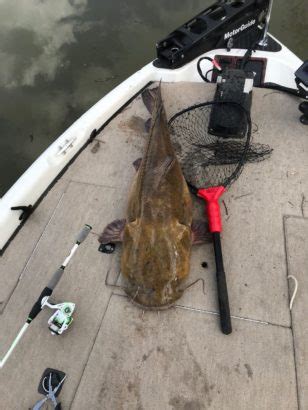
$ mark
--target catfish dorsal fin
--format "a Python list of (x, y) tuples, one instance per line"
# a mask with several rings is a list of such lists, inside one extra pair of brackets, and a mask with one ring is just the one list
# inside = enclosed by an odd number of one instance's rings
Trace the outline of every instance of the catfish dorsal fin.
[(161, 184), (163, 180), (167, 175), (171, 169), (175, 162), (175, 158), (168, 156), (167, 156), (163, 162), (159, 164), (154, 168), (153, 167), (153, 172), (152, 183), (150, 184), (151, 190), (152, 191), (154, 191), (158, 189)]

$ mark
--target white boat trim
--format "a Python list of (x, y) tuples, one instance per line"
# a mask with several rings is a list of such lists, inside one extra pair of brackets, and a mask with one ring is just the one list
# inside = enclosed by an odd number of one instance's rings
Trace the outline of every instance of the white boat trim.
[[(0, 200), (0, 253), (1, 253), (22, 222), (19, 219), (22, 211), (12, 211), (10, 207), (35, 205), (38, 201), (61, 172), (80, 151), (85, 145), (94, 129), (98, 129), (105, 123), (134, 96), (148, 84), (155, 81), (170, 82), (188, 81), (193, 82), (202, 82), (196, 67), (197, 60), (203, 56), (227, 55), (244, 56), (245, 50), (239, 49), (232, 49), (229, 53), (223, 48), (206, 53), (178, 69), (163, 69), (155, 67), (152, 61), (127, 79), (102, 98), (75, 122), (46, 149), (5, 194)], [(265, 83), (275, 83), (285, 87), (296, 89), (294, 73), (302, 63), (299, 58), (272, 36), (283, 48), (278, 52), (255, 51), (252, 57), (267, 58), (267, 67), (265, 77)], [(210, 62), (204, 62), (204, 70), (207, 64), (210, 69)]]

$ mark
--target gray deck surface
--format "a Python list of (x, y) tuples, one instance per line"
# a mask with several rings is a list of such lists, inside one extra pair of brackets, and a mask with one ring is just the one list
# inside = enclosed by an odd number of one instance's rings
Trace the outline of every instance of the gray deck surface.
[[(104, 283), (107, 272), (114, 283), (118, 280), (121, 246), (112, 256), (98, 253), (97, 235), (109, 221), (125, 216), (127, 195), (134, 173), (132, 162), (140, 157), (147, 137), (143, 124), (149, 115), (139, 96), (111, 122), (83, 152), (41, 203), (0, 259), (0, 358), (4, 355), (19, 329), (38, 294), (69, 252), (76, 234), (85, 222), (91, 224), (94, 231), (80, 247), (67, 269), (53, 296), (58, 301), (76, 302), (77, 308), (72, 328), (61, 337), (51, 337), (47, 327), (47, 320), (52, 313), (46, 309), (31, 326), (4, 368), (0, 372), (0, 409), (29, 409), (41, 396), (36, 391), (41, 374), (46, 367), (58, 368), (68, 373), (60, 398), (63, 408), (82, 409), (194, 410), (209, 409), (308, 409), (308, 271), (308, 158), (308, 131), (298, 120), (297, 99), (275, 91), (254, 89), (252, 116), (255, 142), (269, 143), (274, 150), (271, 158), (265, 162), (247, 165), (239, 179), (224, 196), (222, 241), (234, 330), (231, 335), (225, 336), (220, 332), (217, 311), (215, 268), (211, 244), (194, 247), (189, 282), (201, 277), (205, 280), (205, 296), (200, 284), (190, 288), (178, 302), (178, 307), (160, 312), (143, 312), (129, 301), (121, 291), (107, 288)], [(210, 84), (163, 84), (163, 96), (168, 116), (191, 104), (212, 99), (215, 88)], [(293, 286), (287, 275), (295, 275), (299, 282), (299, 291), (291, 314), (289, 310), (289, 300)], [(197, 201), (193, 210), (197, 217), (204, 213), (203, 207)], [(201, 268), (202, 260), (208, 262), (208, 269)]]

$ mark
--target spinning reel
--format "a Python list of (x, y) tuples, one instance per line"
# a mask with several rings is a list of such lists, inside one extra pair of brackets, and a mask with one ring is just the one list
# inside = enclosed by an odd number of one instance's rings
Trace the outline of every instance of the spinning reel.
[(57, 304), (53, 304), (48, 302), (49, 297), (47, 296), (42, 299), (42, 309), (45, 305), (51, 309), (56, 310), (50, 318), (49, 317), (48, 324), (49, 329), (52, 335), (60, 335), (69, 328), (73, 321), (72, 315), (75, 309), (75, 304), (70, 302), (65, 302)]

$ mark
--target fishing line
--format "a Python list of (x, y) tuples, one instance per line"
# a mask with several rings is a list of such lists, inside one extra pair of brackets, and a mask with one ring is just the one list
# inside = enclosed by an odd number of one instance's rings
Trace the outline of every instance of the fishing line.
[(298, 288), (298, 282), (295, 276), (291, 275), (290, 274), (287, 278), (288, 280), (291, 279), (294, 281), (295, 285), (294, 290), (290, 301), (289, 308), (291, 312), (293, 305), (297, 292)]

